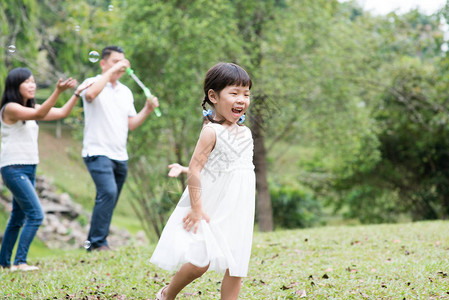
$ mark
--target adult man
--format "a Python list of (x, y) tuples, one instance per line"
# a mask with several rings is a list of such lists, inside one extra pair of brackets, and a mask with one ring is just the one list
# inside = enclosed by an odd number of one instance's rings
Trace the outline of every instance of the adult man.
[(139, 127), (158, 104), (157, 98), (148, 99), (140, 112), (136, 112), (132, 93), (129, 88), (118, 81), (130, 65), (121, 48), (116, 46), (107, 46), (102, 51), (100, 65), (103, 74), (85, 80), (95, 81), (90, 87), (81, 94), (83, 99), (85, 122), (82, 156), (96, 187), (96, 198), (91, 220), (91, 224), (88, 236), (90, 243), (88, 250), (110, 250), (106, 239), (108, 235), (113, 212), (116, 205), (123, 185), (127, 175), (127, 164), (128, 156), (126, 147), (128, 131)]

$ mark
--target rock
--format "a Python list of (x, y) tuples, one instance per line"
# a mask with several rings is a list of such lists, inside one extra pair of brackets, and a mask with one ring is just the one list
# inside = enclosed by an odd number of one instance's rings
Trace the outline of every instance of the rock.
[[(85, 219), (90, 220), (90, 212), (85, 211), (81, 205), (73, 201), (67, 193), (58, 194), (55, 188), (50, 180), (43, 176), (36, 176), (36, 190), (39, 196), (43, 210), (45, 215), (43, 223), (37, 232), (37, 237), (45, 243), (50, 248), (72, 249), (83, 248), (83, 244), (87, 237), (89, 225), (83, 226), (77, 221), (77, 217), (84, 216)], [(131, 239), (131, 235), (127, 230), (119, 229), (111, 226), (108, 240), (112, 247), (119, 247), (128, 244)], [(0, 195), (0, 205), (7, 211), (11, 211), (12, 203), (12, 197), (8, 196)], [(6, 188), (0, 180), (0, 191)], [(3, 231), (0, 237), (0, 242), (3, 235)]]

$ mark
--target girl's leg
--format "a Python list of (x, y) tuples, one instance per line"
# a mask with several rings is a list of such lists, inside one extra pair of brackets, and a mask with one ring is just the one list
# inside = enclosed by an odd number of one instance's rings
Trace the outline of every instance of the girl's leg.
[(171, 300), (175, 298), (178, 293), (186, 286), (190, 283), (197, 278), (201, 276), (206, 272), (210, 265), (203, 267), (198, 267), (190, 263), (185, 263), (175, 275), (169, 285), (164, 289), (163, 294), (163, 299)]
[(222, 284), (221, 287), (221, 300), (231, 300), (238, 299), (239, 291), (240, 293), (241, 281), (241, 277), (234, 277), (229, 275), (229, 270), (227, 270), (223, 278)]

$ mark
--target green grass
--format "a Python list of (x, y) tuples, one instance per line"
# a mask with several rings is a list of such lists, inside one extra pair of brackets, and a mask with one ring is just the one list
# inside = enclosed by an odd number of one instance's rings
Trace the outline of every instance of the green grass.
[[(300, 290), (306, 290), (308, 299), (449, 299), (449, 237), (447, 233), (448, 221), (436, 221), (388, 225), (325, 227), (311, 229), (255, 233), (249, 275), (244, 279), (239, 299), (298, 299)], [(145, 247), (128, 246), (109, 253), (87, 253), (79, 251), (29, 261), (40, 265), (41, 270), (33, 273), (16, 273), (2, 270), (0, 277), (2, 284), (0, 295), (6, 298), (51, 299), (152, 299), (159, 288), (171, 280), (173, 273), (162, 270), (148, 263), (155, 245)], [(214, 272), (209, 272), (184, 289), (178, 299), (219, 299), (221, 275)]]

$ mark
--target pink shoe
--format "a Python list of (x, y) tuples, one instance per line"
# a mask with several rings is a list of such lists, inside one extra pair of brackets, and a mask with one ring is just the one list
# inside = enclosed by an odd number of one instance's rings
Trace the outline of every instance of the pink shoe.
[(166, 298), (163, 295), (163, 293), (168, 286), (165, 286), (161, 288), (156, 295), (156, 300), (163, 300)]

